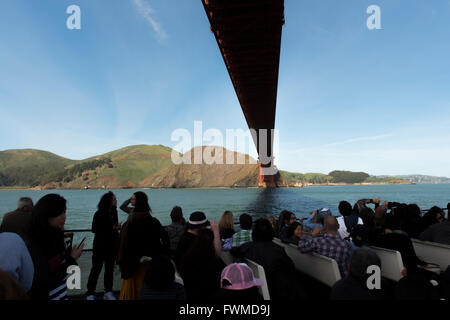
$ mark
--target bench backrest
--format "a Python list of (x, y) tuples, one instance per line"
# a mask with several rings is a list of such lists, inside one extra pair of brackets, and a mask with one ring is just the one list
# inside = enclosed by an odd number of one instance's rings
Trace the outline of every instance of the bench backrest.
[(263, 296), (264, 300), (270, 300), (270, 297), (266, 278), (264, 268), (260, 265), (253, 261), (249, 259), (245, 259), (245, 261), (249, 267), (253, 270), (254, 276), (254, 277), (259, 279), (263, 282), (262, 286), (258, 288), (261, 295)]
[(381, 272), (382, 276), (386, 278), (394, 281), (398, 281), (403, 277), (402, 273), (401, 273), (404, 267), (402, 259), (400, 252), (394, 250), (383, 248), (371, 246), (370, 248), (374, 250), (380, 259), (381, 261)]
[(279, 239), (274, 239), (274, 242), (284, 248), (288, 256), (292, 259), (297, 270), (321, 282), (330, 287), (332, 287), (337, 281), (341, 279), (341, 275), (336, 260), (314, 253), (307, 253), (305, 254), (301, 253), (295, 245), (282, 243)]
[(221, 256), (221, 258), (226, 265), (232, 264), (234, 262), (234, 258), (229, 251), (222, 251)]
[(450, 245), (441, 244), (432, 242), (416, 240), (417, 239), (411, 239), (417, 256), (422, 257), (426, 262), (430, 263), (439, 264), (441, 271), (445, 271), (450, 264)]

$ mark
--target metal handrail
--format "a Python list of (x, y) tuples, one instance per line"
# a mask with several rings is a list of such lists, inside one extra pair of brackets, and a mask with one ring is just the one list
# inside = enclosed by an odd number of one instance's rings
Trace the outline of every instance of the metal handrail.
[[(427, 210), (423, 210), (421, 211), (425, 213), (430, 211), (432, 209), (425, 209)], [(443, 211), (448, 211), (448, 208), (439, 208)]]
[(71, 229), (67, 230), (64, 230), (65, 233), (76, 232), (92, 232), (92, 229)]
[[(85, 232), (92, 232), (92, 229), (67, 229), (69, 230), (64, 230), (64, 234), (68, 233)], [(91, 252), (94, 250), (92, 249), (83, 249), (83, 252)]]

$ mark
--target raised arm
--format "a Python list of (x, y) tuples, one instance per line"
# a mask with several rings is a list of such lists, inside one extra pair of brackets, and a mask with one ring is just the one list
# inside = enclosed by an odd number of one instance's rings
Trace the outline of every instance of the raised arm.
[(133, 208), (131, 207), (129, 207), (130, 202), (131, 204), (131, 199), (126, 200), (123, 204), (122, 202), (122, 205), (120, 207), (120, 209), (128, 214), (130, 214), (133, 210)]
[(222, 251), (221, 241), (220, 238), (219, 227), (217, 222), (212, 220), (211, 222), (210, 220), (211, 228), (212, 232), (213, 230), (214, 236), (214, 245), (217, 257), (221, 257)]
[(316, 213), (315, 211), (314, 213), (307, 218), (303, 223), (303, 225), (312, 230), (317, 226), (321, 226), (320, 225), (319, 223), (313, 223), (312, 220), (315, 217)]

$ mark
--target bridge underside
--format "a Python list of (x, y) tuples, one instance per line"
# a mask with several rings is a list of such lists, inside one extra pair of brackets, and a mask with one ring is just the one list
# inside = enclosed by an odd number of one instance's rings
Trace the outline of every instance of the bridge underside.
[[(273, 163), (273, 137), (270, 133), (274, 130), (276, 106), (282, 27), (284, 23), (284, 0), (201, 0), (204, 7), (224, 61), (227, 68), (246, 120), (249, 128), (256, 130), (256, 134), (253, 138), (258, 152), (260, 163), (260, 184), (265, 183), (271, 185), (276, 185), (276, 177), (269, 169)], [(263, 134), (263, 129), (268, 130), (268, 134)]]

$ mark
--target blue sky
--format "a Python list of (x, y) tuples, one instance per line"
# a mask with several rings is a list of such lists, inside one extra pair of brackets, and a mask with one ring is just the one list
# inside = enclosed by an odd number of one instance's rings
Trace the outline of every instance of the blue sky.
[[(39, 0), (1, 0), (0, 8), (0, 149), (33, 148), (47, 150), (72, 159), (82, 159), (133, 144), (161, 144), (173, 147), (178, 143), (170, 140), (172, 132), (181, 127), (193, 132), (194, 120), (202, 120), (204, 130), (215, 127), (225, 134), (226, 129), (247, 129), (245, 120), (200, 0), (167, 1), (161, 0)], [(335, 169), (363, 171), (373, 174), (426, 174), (450, 177), (450, 1), (362, 0), (285, 0), (285, 25), (283, 29), (276, 122), (280, 137), (278, 165), (281, 169), (298, 172), (328, 172)], [(381, 8), (381, 30), (368, 30), (366, 8), (373, 3)], [(66, 7), (74, 4), (81, 8), (81, 30), (68, 30)]]

